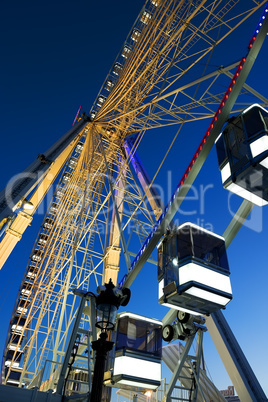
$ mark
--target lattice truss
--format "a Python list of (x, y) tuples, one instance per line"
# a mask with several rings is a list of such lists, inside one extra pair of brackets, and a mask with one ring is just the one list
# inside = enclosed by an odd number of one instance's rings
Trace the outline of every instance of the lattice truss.
[[(137, 150), (147, 129), (177, 125), (179, 133), (183, 123), (213, 117), (230, 82), (232, 71), (238, 63), (226, 67), (212, 68), (214, 49), (243, 22), (266, 2), (237, 0), (221, 1), (148, 0), (137, 19), (102, 87), (90, 112), (92, 120), (81, 134), (81, 138), (66, 166), (38, 236), (30, 258), (12, 316), (6, 350), (6, 381), (11, 371), (22, 372), (21, 382), (29, 382), (38, 372), (47, 359), (60, 360), (66, 347), (70, 328), (75, 316), (78, 302), (72, 292), (75, 287), (95, 291), (96, 286), (111, 279), (116, 283), (119, 269), (123, 276), (130, 267), (131, 261), (148, 235), (155, 221), (161, 213), (161, 202), (153, 198), (153, 182), (145, 181), (132, 163), (132, 155)], [(265, 107), (268, 101), (246, 84), (235, 107), (235, 113), (256, 100)], [(126, 147), (126, 138), (131, 139)]]
[[(100, 134), (97, 126), (91, 124), (79, 143), (63, 175), (48, 213), (44, 221), (30, 260), (15, 313), (17, 322), (13, 326), (10, 344), (17, 343), (17, 337), (20, 337), (19, 344), (23, 344), (23, 338), (27, 330), (27, 341), (24, 346), (29, 359), (33, 351), (34, 359), (28, 363), (34, 373), (42, 366), (52, 349), (66, 346), (66, 338), (76, 312), (76, 303), (71, 290), (77, 288), (96, 290), (97, 285), (103, 283), (103, 261), (106, 262), (107, 269), (118, 271), (120, 255), (120, 231), (112, 206), (112, 198), (116, 199), (117, 209), (120, 213), (120, 221), (124, 232), (129, 233), (127, 245), (131, 248), (132, 240), (136, 236), (142, 244), (154, 222), (152, 212), (144, 200), (144, 196), (127, 163), (127, 159), (116, 138), (112, 138), (110, 134), (105, 137)], [(113, 253), (112, 259), (108, 256)]]
[[(182, 123), (205, 118), (213, 116), (223, 95), (229, 80), (219, 80), (228, 70), (220, 67), (213, 72), (213, 50), (258, 8), (263, 2), (243, 2), (236, 0), (229, 1), (174, 1), (152, 2), (146, 5), (139, 21), (138, 28), (134, 28), (127, 39), (120, 54), (99, 94), (92, 111), (93, 115), (98, 111), (96, 120), (118, 128), (121, 132), (130, 134), (145, 129)], [(154, 11), (152, 3), (158, 4)], [(131, 49), (131, 53), (126, 53), (126, 49)], [(119, 78), (117, 72), (121, 68)], [(237, 104), (238, 108), (245, 105)], [(250, 92), (248, 86), (245, 92)], [(113, 90), (109, 93), (111, 86)]]

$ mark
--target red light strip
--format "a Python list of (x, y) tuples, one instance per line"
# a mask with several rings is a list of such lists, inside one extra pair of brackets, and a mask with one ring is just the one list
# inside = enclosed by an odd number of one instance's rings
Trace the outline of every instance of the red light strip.
[[(205, 143), (211, 132), (211, 130), (214, 126), (214, 122), (217, 121), (217, 118), (225, 104), (225, 101), (228, 99), (229, 95), (228, 95), (232, 90), (233, 87), (236, 82), (237, 77), (238, 78), (241, 71), (246, 60), (246, 59), (247, 58), (243, 57), (237, 69), (221, 103), (218, 109), (215, 114), (213, 119), (200, 144), (197, 150), (186, 171), (178, 185), (177, 190), (183, 184), (200, 153), (203, 148), (203, 146)], [(251, 49), (255, 40), (256, 40), (256, 36), (259, 32), (260, 31), (256, 29), (255, 33), (254, 34), (249, 43), (248, 48)], [(268, 11), (268, 9), (266, 8), (261, 18), (261, 21), (265, 19), (266, 14)], [(258, 23), (258, 29), (262, 24), (262, 22)], [(267, 5), (268, 7), (268, 3), (267, 1)]]
[(211, 131), (214, 127), (214, 123), (218, 120), (218, 115), (221, 113), (222, 109), (225, 105), (225, 103), (229, 96), (229, 94), (232, 90), (235, 83), (241, 71), (246, 60), (246, 59), (247, 58), (243, 57), (239, 65), (223, 98), (205, 134), (199, 146), (185, 172), (183, 176), (178, 185), (177, 190), (182, 186), (198, 157), (203, 148), (203, 146), (206, 142), (211, 133)]

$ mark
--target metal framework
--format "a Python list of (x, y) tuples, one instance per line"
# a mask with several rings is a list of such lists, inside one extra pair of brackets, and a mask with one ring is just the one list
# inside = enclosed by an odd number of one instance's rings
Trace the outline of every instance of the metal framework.
[[(264, 106), (268, 105), (267, 99), (245, 83), (267, 33), (266, 8), (263, 20), (250, 41), (248, 54), (240, 61), (231, 65), (212, 69), (209, 64), (214, 50), (228, 35), (235, 35), (236, 29), (256, 11), (263, 8), (265, 1), (253, 1), (231, 0), (227, 1), (197, 0), (192, 1), (162, 0), (147, 0), (103, 85), (90, 112), (90, 119), (81, 115), (72, 130), (27, 169), (23, 178), (10, 189), (8, 202), (4, 191), (0, 198), (0, 221), (5, 234), (0, 243), (1, 267), (30, 222), (33, 214), (56, 177), (61, 175), (56, 191), (33, 248), (11, 319), (4, 357), (5, 383), (9, 383), (16, 372), (18, 385), (31, 383), (48, 360), (61, 364), (79, 305), (79, 298), (71, 292), (75, 288), (90, 290), (111, 278), (115, 284), (118, 280), (119, 265), (122, 279), (119, 285), (129, 287), (151, 255), (157, 243), (169, 225), (206, 159), (223, 125), (231, 112), (237, 113), (251, 103), (253, 98)], [(182, 133), (184, 124), (206, 119), (212, 119), (208, 129), (194, 156), (166, 208), (157, 196), (154, 185), (158, 173), (178, 135)], [(176, 125), (177, 131), (151, 180), (136, 154), (147, 130), (164, 127)], [(224, 235), (229, 244), (253, 206), (244, 202), (237, 214), (243, 219), (232, 221)], [(239, 379), (236, 385), (246, 400), (266, 400), (256, 379), (252, 377), (256, 386), (253, 391), (244, 385), (248, 379)], [(215, 339), (220, 336), (226, 347), (228, 336), (228, 324), (220, 335), (219, 315), (209, 320), (209, 331)], [(30, 214), (19, 209), (26, 198), (33, 203), (34, 208)], [(171, 310), (162, 322), (167, 323), (173, 320), (175, 313)], [(200, 61), (207, 66), (200, 75)], [(89, 329), (89, 320), (84, 317), (84, 327)], [(236, 369), (241, 374), (244, 368)]]

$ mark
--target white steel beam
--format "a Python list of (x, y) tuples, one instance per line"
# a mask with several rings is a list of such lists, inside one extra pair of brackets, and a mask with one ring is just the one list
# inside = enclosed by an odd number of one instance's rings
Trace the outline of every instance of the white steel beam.
[(224, 97), (205, 135), (186, 171), (183, 177), (179, 183), (170, 201), (161, 215), (133, 262), (131, 267), (131, 271), (121, 280), (119, 286), (129, 287), (135, 279), (138, 274), (156, 246), (181, 204), (203, 165), (231, 111), (251, 69), (260, 50), (266, 36), (268, 29), (268, 19), (265, 18), (259, 31), (258, 35), (251, 39), (249, 46), (249, 50), (247, 55), (243, 57), (236, 71)]
[(241, 401), (246, 402), (256, 402), (267, 401), (267, 398), (262, 389), (257, 379), (244, 354), (229, 326), (221, 311), (218, 311), (209, 316), (206, 321), (206, 325), (213, 341), (216, 347), (220, 357), (230, 378)]

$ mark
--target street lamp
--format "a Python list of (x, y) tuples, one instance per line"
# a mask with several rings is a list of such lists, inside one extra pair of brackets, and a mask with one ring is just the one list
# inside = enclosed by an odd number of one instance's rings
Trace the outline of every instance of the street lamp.
[(151, 390), (147, 390), (144, 394), (147, 398), (147, 400), (151, 398), (153, 394), (153, 391)]
[(99, 294), (96, 298), (97, 317), (96, 322), (96, 327), (100, 328), (102, 332), (106, 333), (108, 330), (112, 330), (114, 329), (117, 311), (121, 303), (121, 299), (120, 295), (116, 295), (114, 289), (115, 287), (110, 279), (109, 283), (102, 286), (98, 287)]
[(120, 305), (125, 306), (128, 304), (130, 297), (130, 290), (126, 288), (120, 291), (115, 288), (110, 278), (109, 283), (98, 287), (98, 292), (99, 294), (96, 298), (96, 306), (97, 312), (96, 327), (100, 328), (101, 332), (98, 340), (92, 342), (92, 348), (96, 353), (93, 381), (90, 402), (101, 402), (102, 394), (102, 390), (106, 358), (109, 351), (112, 350), (114, 343), (106, 340), (108, 336), (107, 331), (114, 329), (115, 325), (117, 311)]

